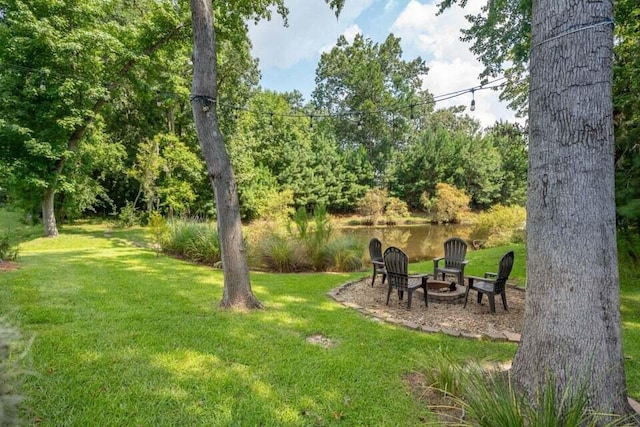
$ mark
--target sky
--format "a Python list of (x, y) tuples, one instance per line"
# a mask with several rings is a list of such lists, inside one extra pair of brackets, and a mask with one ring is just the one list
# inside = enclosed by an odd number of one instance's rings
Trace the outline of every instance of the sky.
[[(423, 80), (423, 86), (436, 96), (480, 85), (479, 75), (483, 68), (481, 64), (469, 50), (469, 43), (460, 41), (460, 29), (469, 27), (465, 14), (477, 14), (485, 0), (469, 0), (465, 9), (456, 6), (436, 17), (438, 0), (347, 0), (338, 20), (323, 0), (288, 0), (286, 4), (289, 10), (289, 26), (285, 27), (281, 18), (275, 12), (271, 21), (264, 20), (257, 24), (249, 23), (249, 32), (253, 45), (252, 54), (259, 59), (262, 88), (281, 92), (299, 90), (308, 101), (315, 86), (315, 70), (322, 52), (330, 50), (336, 43), (338, 36), (344, 35), (349, 42), (359, 33), (377, 43), (382, 43), (391, 32), (401, 39), (404, 60), (412, 60), (419, 56), (425, 61), (430, 70)], [(467, 113), (481, 122), (484, 127), (494, 124), (496, 120), (515, 121), (515, 115), (503, 102), (499, 101), (497, 92), (490, 90), (475, 91), (476, 110), (472, 112), (467, 109)], [(451, 100), (437, 103), (437, 109), (455, 105), (469, 105), (473, 96), (469, 93)]]

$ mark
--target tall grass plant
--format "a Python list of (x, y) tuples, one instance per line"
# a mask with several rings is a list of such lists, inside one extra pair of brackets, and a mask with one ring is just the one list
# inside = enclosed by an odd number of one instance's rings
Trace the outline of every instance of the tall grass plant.
[(167, 253), (202, 264), (214, 266), (221, 260), (220, 242), (217, 227), (213, 223), (179, 219), (169, 222), (168, 227), (167, 236), (162, 245), (162, 249)]

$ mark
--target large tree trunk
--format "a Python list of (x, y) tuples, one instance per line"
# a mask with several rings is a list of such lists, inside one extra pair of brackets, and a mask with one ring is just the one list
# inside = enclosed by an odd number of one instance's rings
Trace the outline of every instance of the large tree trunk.
[(55, 214), (54, 205), (55, 190), (50, 187), (45, 190), (43, 198), (42, 205), (42, 212), (44, 227), (45, 237), (57, 237), (59, 233), (58, 232)]
[(194, 71), (192, 89), (192, 108), (200, 146), (206, 162), (209, 179), (215, 194), (218, 228), (221, 242), (222, 264), (224, 275), (224, 290), (221, 306), (226, 307), (251, 308), (260, 308), (261, 304), (252, 293), (249, 276), (249, 272), (242, 234), (236, 182), (227, 151), (219, 127), (216, 109), (217, 93), (217, 72), (216, 43), (211, 0), (190, 0), (192, 13), (194, 40)]
[(622, 351), (618, 268), (615, 225), (612, 100), (612, 67), (613, 27), (606, 21), (612, 18), (612, 0), (586, 1), (534, 0), (530, 73), (530, 126), (527, 219), (527, 290), (525, 320), (521, 343), (513, 364), (513, 377), (531, 396), (552, 377), (558, 391), (573, 390), (586, 385), (591, 407), (602, 413), (629, 414)]

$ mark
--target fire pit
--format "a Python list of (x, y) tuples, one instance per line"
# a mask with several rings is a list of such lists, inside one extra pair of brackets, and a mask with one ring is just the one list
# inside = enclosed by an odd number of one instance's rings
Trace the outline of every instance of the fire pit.
[[(423, 285), (425, 281), (428, 292), (429, 301), (451, 303), (462, 303), (463, 301), (466, 290), (466, 286), (462, 285), (458, 285), (454, 282), (450, 282), (433, 279), (431, 276), (426, 276), (420, 279), (412, 279), (415, 280), (421, 280)], [(421, 288), (416, 289), (416, 293), (422, 294), (423, 290)], [(423, 298), (423, 295), (419, 295), (418, 298)]]

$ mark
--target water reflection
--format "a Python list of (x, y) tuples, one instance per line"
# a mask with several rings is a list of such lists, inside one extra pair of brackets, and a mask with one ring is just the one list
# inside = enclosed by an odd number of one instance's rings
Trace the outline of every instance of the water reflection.
[(365, 258), (368, 259), (368, 241), (373, 237), (380, 239), (383, 245), (383, 251), (389, 246), (397, 246), (406, 252), (411, 262), (430, 259), (443, 255), (443, 247), (444, 241), (451, 237), (457, 236), (467, 240), (471, 230), (470, 226), (460, 225), (450, 225), (423, 224), (419, 225), (388, 226), (384, 227), (347, 227), (336, 230), (343, 234), (350, 234), (362, 241), (365, 249)]

